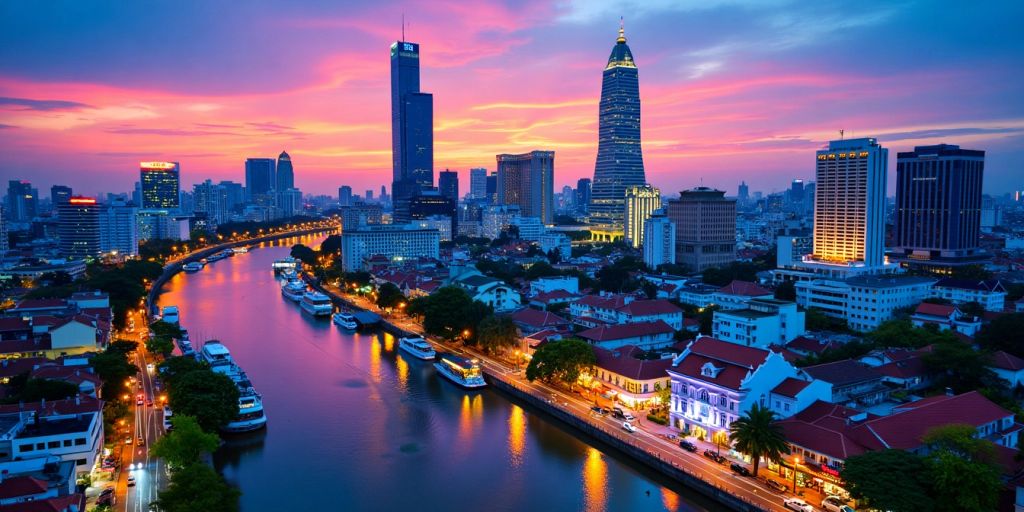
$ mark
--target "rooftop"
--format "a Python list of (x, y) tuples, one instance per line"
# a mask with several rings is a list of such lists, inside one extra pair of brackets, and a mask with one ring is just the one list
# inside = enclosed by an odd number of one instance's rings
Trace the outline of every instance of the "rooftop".
[(834, 386), (839, 387), (881, 379), (881, 375), (872, 367), (854, 360), (847, 359), (839, 361), (806, 367), (804, 371), (813, 378), (829, 383)]

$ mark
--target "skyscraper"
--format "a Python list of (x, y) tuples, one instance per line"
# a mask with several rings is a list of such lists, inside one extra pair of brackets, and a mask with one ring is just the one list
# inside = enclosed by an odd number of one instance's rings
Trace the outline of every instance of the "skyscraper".
[(587, 178), (582, 178), (577, 181), (577, 186), (575, 190), (576, 194), (576, 203), (578, 212), (582, 214), (588, 214), (591, 200), (591, 179)]
[(794, 179), (791, 184), (790, 194), (789, 198), (791, 202), (796, 203), (802, 203), (804, 199), (804, 181), (801, 179)]
[(339, 188), (339, 206), (352, 206), (352, 187), (344, 185)]
[(231, 181), (221, 181), (218, 185), (224, 190), (226, 201), (226, 208), (227, 212), (234, 212), (239, 209), (241, 205), (245, 202), (245, 197), (244, 188), (242, 184)]
[(707, 268), (727, 265), (735, 259), (736, 237), (736, 200), (725, 197), (724, 191), (703, 187), (698, 187), (693, 189), (682, 191), (679, 198), (668, 201), (667, 216), (676, 226), (676, 262), (688, 266), (692, 272), (700, 272)]
[(100, 248), (101, 253), (112, 253), (116, 251), (119, 256), (124, 257), (138, 256), (138, 247), (139, 239), (138, 232), (137, 207), (128, 204), (122, 200), (117, 200), (101, 208), (99, 216)]
[(96, 199), (77, 196), (72, 196), (68, 202), (59, 206), (59, 220), (58, 224), (59, 250), (62, 255), (69, 258), (80, 259), (96, 257), (100, 255), (100, 228), (99, 217), (100, 207), (97, 203)]
[(295, 188), (294, 183), (294, 172), (291, 159), (287, 152), (282, 151), (277, 159), (276, 170), (275, 190), (279, 192)]
[(432, 132), (433, 108), (432, 95), (420, 92), (419, 61), (419, 44), (397, 41), (391, 45), (390, 55), (391, 71), (392, 144), (393, 162), (393, 179), (392, 192), (395, 222), (409, 222), (409, 200), (420, 192), (433, 187), (433, 136)]
[(748, 186), (745, 181), (741, 181), (741, 183), (738, 188), (738, 198), (739, 202), (744, 203), (749, 200), (749, 190)]
[(496, 156), (498, 173), (497, 182), (498, 203), (508, 205), (520, 205), (522, 216), (539, 218), (543, 224), (553, 224), (554, 208), (553, 175), (554, 151), (535, 151), (525, 154), (502, 154)]
[(154, 209), (177, 210), (180, 205), (180, 168), (178, 162), (140, 162), (141, 205), (142, 209)]
[(644, 261), (652, 270), (663, 264), (674, 263), (676, 259), (676, 225), (665, 214), (664, 210), (660, 209), (654, 211), (650, 217), (645, 221), (644, 229), (643, 252)]
[(273, 200), (271, 192), (276, 185), (276, 161), (271, 158), (248, 158), (245, 163), (245, 193), (247, 202), (259, 204), (266, 206), (272, 204)]
[(986, 257), (980, 248), (984, 151), (963, 149), (955, 145), (916, 146), (912, 152), (898, 152), (896, 184), (896, 214), (894, 242), (896, 256), (910, 266), (925, 266), (937, 271), (945, 271), (953, 266), (976, 263)]
[(638, 71), (624, 35), (624, 30), (620, 27), (618, 37), (604, 69), (599, 114), (599, 142), (589, 212), (591, 223), (621, 226), (624, 220), (624, 198), (626, 186), (641, 185), (646, 183), (642, 156), (640, 126), (641, 112), (638, 81)]
[(497, 172), (495, 171), (487, 176), (486, 181), (486, 197), (488, 201), (492, 204), (498, 204), (497, 195)]
[(459, 185), (457, 171), (446, 170), (439, 173), (438, 184), (438, 190), (442, 196), (450, 199), (454, 202), (457, 203), (459, 199)]
[(414, 197), (409, 200), (410, 220), (421, 220), (436, 217), (446, 217), (450, 222), (451, 233), (456, 234), (458, 230), (457, 201), (443, 195), (437, 191), (433, 190), (427, 190)]
[(69, 201), (73, 193), (72, 188), (67, 186), (59, 185), (53, 185), (51, 188), (51, 199), (52, 207), (56, 213), (58, 209), (59, 205), (66, 203)]
[(487, 193), (487, 170), (484, 168), (472, 168), (470, 171), (470, 197), (474, 199), (482, 199), (486, 197)]
[(632, 185), (625, 190), (625, 228), (624, 232), (625, 240), (635, 248), (639, 248), (643, 242), (645, 221), (650, 217), (651, 213), (661, 207), (661, 195), (658, 189), (649, 185)]
[(29, 181), (17, 180), (10, 180), (7, 195), (7, 212), (8, 220), (12, 222), (29, 222), (38, 214), (38, 194)]
[(203, 182), (193, 186), (193, 212), (205, 214), (206, 218), (214, 225), (225, 223), (229, 219), (227, 203), (227, 194), (224, 188), (219, 185), (214, 184), (208, 179)]
[(831, 141), (827, 150), (817, 150), (815, 206), (814, 213), (814, 244), (813, 259), (824, 263), (854, 266), (881, 267), (884, 262), (884, 256), (887, 149), (880, 146), (874, 137)]

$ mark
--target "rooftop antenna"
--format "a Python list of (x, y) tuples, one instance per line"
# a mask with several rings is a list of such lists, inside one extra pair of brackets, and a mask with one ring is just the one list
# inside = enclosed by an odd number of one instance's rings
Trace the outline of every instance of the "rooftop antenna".
[(841, 141), (842, 139), (843, 141), (845, 129), (840, 129), (839, 132)]
[(402, 41), (405, 42), (405, 30), (404, 11), (402, 14), (402, 26), (401, 30), (402, 36)]

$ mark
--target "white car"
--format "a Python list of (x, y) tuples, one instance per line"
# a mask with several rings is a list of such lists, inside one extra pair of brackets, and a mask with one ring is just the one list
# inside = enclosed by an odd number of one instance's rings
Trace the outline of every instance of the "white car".
[(631, 422), (636, 420), (636, 419), (631, 413), (627, 412), (625, 412), (623, 417), (627, 422)]
[(623, 421), (622, 427), (625, 431), (632, 433), (636, 433), (637, 429), (633, 424), (628, 421), (624, 422)]
[(821, 507), (828, 512), (856, 512), (853, 508), (845, 504), (844, 500), (837, 496), (828, 496), (822, 500)]
[(798, 512), (814, 512), (814, 508), (804, 500), (800, 498), (792, 497), (794, 498), (788, 498), (784, 500), (784, 507)]

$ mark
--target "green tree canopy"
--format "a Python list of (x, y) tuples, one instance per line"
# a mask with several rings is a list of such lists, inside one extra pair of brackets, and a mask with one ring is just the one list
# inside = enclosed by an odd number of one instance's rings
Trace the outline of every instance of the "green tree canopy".
[(539, 379), (549, 382), (560, 382), (567, 385), (572, 389), (578, 379), (583, 372), (591, 370), (596, 363), (596, 359), (592, 347), (586, 342), (576, 338), (568, 338), (561, 340), (544, 344), (535, 352), (526, 370), (526, 378), (531, 381)]
[(400, 289), (394, 284), (390, 282), (386, 282), (377, 289), (377, 296), (376, 305), (381, 308), (386, 309), (392, 309), (397, 307), (402, 303), (406, 301), (406, 298)]
[(471, 298), (466, 291), (456, 286), (446, 286), (440, 288), (434, 293), (426, 297), (418, 298), (411, 308), (412, 312), (424, 315), (423, 326), (428, 333), (443, 337), (450, 340), (462, 336), (468, 331), (470, 339), (476, 336), (476, 324), (491, 313), (490, 307)]
[(204, 455), (211, 453), (219, 446), (220, 440), (217, 434), (204, 432), (195, 418), (187, 415), (176, 414), (170, 418), (173, 428), (170, 432), (159, 438), (152, 448), (152, 454), (165, 460), (172, 468), (182, 468), (192, 464), (199, 463)]
[(926, 512), (934, 509), (927, 466), (922, 458), (910, 452), (896, 449), (887, 449), (880, 451), (873, 451), (847, 458), (840, 474), (852, 496), (873, 508), (894, 512)]
[(992, 351), (1005, 351), (1019, 357), (1024, 357), (1024, 313), (1014, 313), (1000, 316), (994, 319), (980, 330), (976, 337), (977, 342), (983, 347)]
[(492, 354), (510, 348), (518, 346), (521, 342), (520, 332), (515, 324), (510, 317), (490, 315), (482, 320), (477, 327), (477, 344), (482, 347), (485, 352)]
[(956, 340), (955, 336), (949, 331), (940, 332), (934, 329), (914, 327), (910, 320), (904, 319), (897, 319), (884, 322), (875, 330), (867, 334), (866, 338), (877, 347), (890, 348), (920, 348), (930, 344)]
[(176, 413), (195, 417), (199, 425), (207, 432), (216, 432), (237, 416), (239, 392), (237, 387), (229, 377), (215, 372), (204, 366), (202, 368), (177, 375), (170, 381), (169, 398), (170, 406)]
[(304, 264), (312, 267), (316, 265), (317, 261), (317, 254), (313, 249), (303, 244), (296, 244), (290, 251), (291, 256), (299, 260)]
[(782, 459), (782, 455), (790, 452), (789, 448), (781, 427), (777, 424), (775, 412), (755, 403), (748, 412), (731, 423), (729, 428), (730, 438), (734, 441), (735, 449), (750, 456), (753, 462), (753, 476), (758, 476), (760, 459), (763, 457), (770, 461), (778, 462)]
[(1002, 488), (1001, 471), (997, 464), (994, 445), (989, 441), (977, 438), (975, 426), (954, 424), (931, 429), (922, 440), (932, 449), (926, 459), (932, 484), (932, 494), (937, 511), (985, 510), (993, 510), (997, 508), (999, 494)]
[(101, 390), (102, 397), (108, 401), (115, 401), (125, 390), (125, 382), (139, 371), (138, 367), (128, 361), (127, 355), (138, 343), (122, 340), (118, 340), (110, 345), (105, 351), (90, 358), (89, 363), (103, 382)]
[(189, 465), (172, 473), (169, 486), (159, 494), (156, 504), (162, 512), (195, 512), (204, 511), (235, 512), (239, 511), (239, 503), (240, 491), (229, 485), (213, 468), (204, 464), (198, 463)]
[(991, 362), (989, 354), (975, 350), (971, 345), (954, 338), (934, 344), (931, 351), (923, 356), (922, 360), (931, 372), (938, 376), (938, 385), (942, 387), (950, 387), (957, 393), (986, 388), (993, 390), (1005, 391), (1005, 383), (990, 368)]

